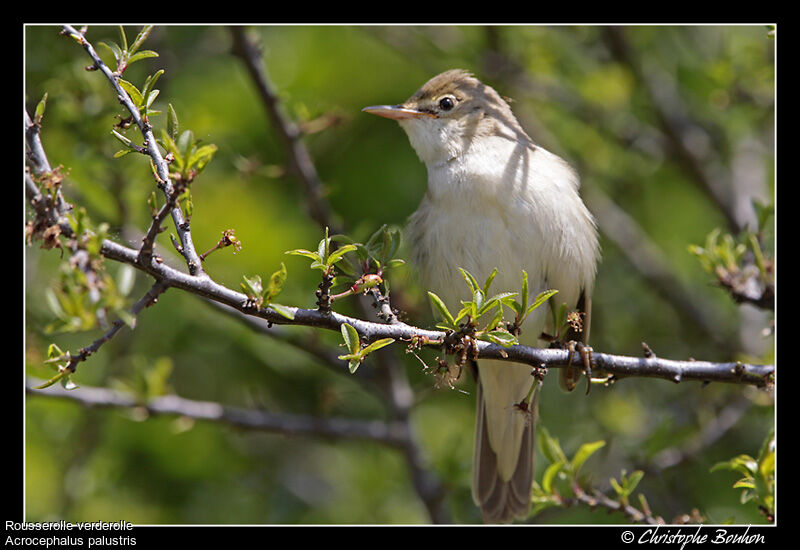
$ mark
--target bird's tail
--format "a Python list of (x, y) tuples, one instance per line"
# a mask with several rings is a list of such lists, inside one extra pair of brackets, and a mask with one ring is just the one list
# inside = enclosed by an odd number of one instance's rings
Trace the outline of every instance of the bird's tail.
[[(509, 523), (516, 518), (523, 519), (529, 515), (534, 461), (534, 421), (535, 399), (525, 408), (521, 403), (533, 381), (530, 375), (531, 369), (507, 363), (503, 366), (491, 367), (492, 371), (503, 369), (498, 374), (504, 374), (504, 384), (499, 393), (485, 362), (481, 364), (477, 388), (476, 427), (474, 451), (472, 490), (473, 500), (481, 508), (484, 521), (488, 523)], [(509, 375), (517, 380), (516, 385), (508, 379)], [(498, 399), (498, 393), (506, 396)]]

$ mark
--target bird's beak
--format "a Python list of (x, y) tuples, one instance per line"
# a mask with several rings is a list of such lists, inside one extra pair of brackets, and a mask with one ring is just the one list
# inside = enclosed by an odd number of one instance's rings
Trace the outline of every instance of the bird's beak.
[(379, 105), (362, 108), (362, 111), (383, 117), (397, 120), (426, 117), (437, 118), (434, 114), (418, 110), (405, 107), (401, 105)]

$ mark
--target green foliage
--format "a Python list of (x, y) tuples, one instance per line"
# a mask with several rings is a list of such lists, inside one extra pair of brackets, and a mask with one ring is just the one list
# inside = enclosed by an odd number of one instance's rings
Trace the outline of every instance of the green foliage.
[(567, 458), (557, 438), (552, 437), (546, 428), (540, 424), (537, 428), (537, 442), (542, 453), (550, 464), (545, 470), (541, 482), (534, 481), (532, 501), (533, 505), (532, 513), (535, 515), (548, 508), (566, 506), (561, 492), (571, 492), (573, 486), (579, 483), (579, 476), (582, 466), (592, 455), (605, 446), (605, 441), (601, 440), (582, 444), (575, 453), (571, 459)]
[[(461, 301), (463, 308), (454, 316), (438, 295), (429, 291), (427, 293), (432, 304), (440, 317), (440, 322), (436, 325), (438, 329), (459, 331), (465, 328), (476, 329), (474, 335), (479, 339), (508, 347), (519, 343), (515, 334), (508, 330), (503, 321), (503, 304), (516, 314), (514, 325), (517, 329), (528, 315), (554, 295), (557, 291), (551, 290), (540, 293), (529, 307), (527, 303), (527, 295), (528, 287), (527, 274), (524, 270), (522, 287), (524, 296), (521, 303), (513, 299), (519, 294), (512, 292), (503, 292), (489, 296), (490, 285), (498, 273), (496, 267), (489, 275), (483, 285), (479, 285), (474, 276), (462, 267), (458, 269), (470, 289), (472, 296), (471, 300)], [(483, 327), (479, 328), (481, 318), (488, 319)]]
[(354, 327), (347, 323), (343, 323), (341, 327), (341, 332), (346, 346), (349, 352), (349, 354), (339, 355), (338, 358), (348, 362), (349, 369), (351, 373), (355, 373), (358, 367), (370, 353), (391, 344), (395, 341), (393, 338), (386, 338), (377, 340), (362, 348), (360, 339), (357, 331)]
[(345, 246), (354, 246), (355, 254), (348, 257), (347, 267), (343, 266), (339, 269), (354, 279), (358, 274), (370, 273), (383, 274), (386, 270), (405, 264), (404, 260), (396, 257), (401, 243), (401, 229), (384, 224), (370, 236), (366, 243), (357, 242), (347, 235), (334, 235), (331, 240), (347, 243)]
[(108, 313), (112, 313), (119, 317), (129, 326), (133, 326), (134, 320), (126, 308), (128, 306), (126, 296), (132, 287), (130, 266), (118, 269), (117, 281), (107, 272), (100, 252), (103, 242), (108, 236), (109, 227), (107, 223), (93, 224), (86, 213), (85, 207), (78, 208), (67, 217), (74, 234), (73, 241), (76, 249), (85, 252), (86, 256), (75, 256), (70, 260), (65, 260), (60, 265), (58, 282), (45, 291), (46, 300), (55, 320), (46, 327), (47, 333), (87, 331), (103, 324)]
[(119, 29), (119, 37), (121, 44), (118, 44), (114, 41), (98, 42), (98, 46), (101, 46), (113, 54), (116, 64), (115, 72), (121, 74), (133, 63), (140, 60), (152, 57), (158, 57), (158, 53), (151, 50), (141, 50), (139, 49), (154, 27), (149, 25), (143, 27), (129, 47), (127, 43), (127, 37), (124, 29), (120, 24)]
[(74, 371), (67, 366), (72, 358), (70, 353), (62, 351), (55, 343), (51, 343), (47, 353), (48, 359), (44, 362), (56, 370), (56, 375), (35, 388), (39, 389), (43, 389), (48, 387), (59, 381), (63, 388), (69, 390), (79, 388), (70, 378)]
[(622, 470), (619, 482), (614, 478), (610, 478), (610, 483), (620, 502), (625, 505), (629, 505), (629, 499), (644, 475), (644, 471), (638, 470), (627, 474), (626, 470)]
[(128, 94), (138, 111), (144, 116), (161, 114), (160, 111), (149, 110), (152, 104), (158, 96), (160, 91), (154, 88), (155, 84), (164, 73), (164, 69), (160, 69), (154, 74), (148, 76), (141, 92), (133, 83), (120, 78), (118, 79), (118, 83)]
[(343, 259), (344, 255), (352, 251), (356, 250), (356, 246), (352, 244), (345, 245), (332, 251), (328, 228), (326, 226), (324, 238), (320, 240), (316, 251), (312, 251), (305, 249), (296, 249), (285, 252), (286, 254), (306, 257), (312, 260), (311, 269), (318, 269), (323, 271), (327, 275), (331, 275), (333, 271), (334, 266)]
[[(209, 144), (201, 145), (202, 141), (194, 138), (192, 130), (185, 130), (177, 136), (177, 140), (173, 140), (170, 130), (162, 130), (162, 135), (159, 142), (172, 156), (174, 168), (171, 164), (170, 177), (183, 182), (191, 182), (207, 165), (212, 159), (218, 148), (215, 144)], [(176, 124), (172, 131), (176, 131), (177, 123)]]
[(754, 200), (753, 205), (757, 221), (756, 230), (744, 230), (737, 238), (729, 233), (723, 234), (720, 229), (716, 228), (708, 234), (704, 246), (689, 245), (688, 251), (696, 257), (705, 271), (714, 275), (722, 286), (732, 291), (736, 300), (747, 299), (757, 302), (762, 298), (768, 303), (774, 294), (774, 262), (771, 254), (765, 251), (765, 241), (772, 237), (772, 231), (768, 224), (774, 213), (774, 204), (765, 205)]
[(288, 307), (274, 302), (273, 299), (280, 294), (287, 279), (287, 271), (285, 265), (281, 262), (281, 268), (273, 273), (268, 282), (266, 287), (263, 286), (260, 275), (255, 275), (251, 277), (243, 276), (244, 282), (240, 283), (242, 289), (247, 296), (250, 307), (260, 308), (261, 307), (267, 307), (275, 311), (288, 319), (294, 319), (294, 313), (292, 309)]
[(771, 521), (774, 517), (775, 495), (775, 438), (774, 431), (771, 431), (763, 443), (756, 459), (746, 454), (739, 455), (727, 461), (720, 462), (711, 467), (711, 472), (722, 470), (733, 471), (742, 476), (739, 480), (734, 483), (733, 488), (742, 489), (740, 501), (744, 504), (751, 501), (756, 503), (761, 511)]
[[(528, 273), (522, 269), (522, 289), (520, 295), (522, 302), (512, 301), (509, 305), (516, 315), (514, 323), (519, 328), (525, 321), (528, 315), (540, 306), (551, 297), (558, 293), (558, 290), (550, 290), (544, 291), (538, 294), (532, 303), (528, 306), (529, 292)], [(561, 326), (557, 324), (554, 326)]]

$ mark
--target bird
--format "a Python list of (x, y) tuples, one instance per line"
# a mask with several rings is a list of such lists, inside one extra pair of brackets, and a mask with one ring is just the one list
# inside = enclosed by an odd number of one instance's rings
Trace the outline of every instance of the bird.
[[(411, 145), (427, 169), (427, 190), (416, 211), (409, 217), (405, 230), (411, 262), (417, 269), (422, 286), (437, 294), (452, 312), (461, 310), (460, 301), (471, 297), (458, 268), (466, 270), (482, 282), (496, 269), (493, 291), (520, 292), (523, 269), (527, 274), (531, 299), (548, 289), (558, 290), (551, 302), (582, 310), (583, 317), (581, 343), (588, 344), (592, 292), (600, 255), (596, 223), (580, 196), (578, 174), (566, 161), (533, 142), (513, 113), (507, 101), (497, 91), (463, 69), (451, 69), (431, 78), (402, 104), (365, 106), (364, 112), (397, 121), (407, 135)], [(476, 377), (476, 414), (472, 480), (472, 495), (485, 523), (509, 523), (529, 516), (534, 464), (534, 421), (517, 407), (528, 395), (535, 381), (531, 366), (495, 360), (479, 360), (474, 369)], [(551, 344), (539, 338), (553, 332), (552, 316), (544, 306), (533, 311), (521, 328), (519, 343), (543, 347)], [(562, 389), (574, 389), (580, 367), (560, 368)]]

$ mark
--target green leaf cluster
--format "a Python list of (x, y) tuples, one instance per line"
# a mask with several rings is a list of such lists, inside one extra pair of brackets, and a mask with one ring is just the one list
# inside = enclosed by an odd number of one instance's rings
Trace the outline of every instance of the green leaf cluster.
[(113, 41), (103, 42), (98, 42), (98, 45), (103, 47), (109, 51), (114, 57), (116, 64), (115, 72), (121, 74), (134, 62), (147, 58), (158, 57), (158, 53), (151, 50), (140, 50), (140, 48), (152, 30), (153, 26), (151, 25), (144, 26), (140, 31), (130, 46), (128, 46), (126, 34), (123, 25), (118, 26), (120, 45)]
[(557, 482), (561, 480), (566, 486), (571, 487), (579, 482), (579, 474), (582, 466), (590, 457), (605, 445), (605, 441), (601, 440), (582, 444), (571, 459), (567, 458), (557, 438), (552, 437), (544, 426), (540, 425), (537, 428), (537, 440), (540, 450), (549, 463), (542, 477), (541, 483), (534, 480), (532, 498), (534, 515), (547, 508), (564, 506), (563, 501), (557, 488)]
[[(480, 339), (508, 347), (519, 343), (517, 336), (506, 328), (503, 323), (503, 304), (515, 313), (515, 324), (517, 328), (531, 312), (539, 307), (558, 291), (548, 290), (537, 295), (532, 304), (528, 305), (528, 284), (527, 273), (523, 270), (522, 303), (514, 299), (519, 293), (506, 292), (490, 295), (490, 286), (497, 274), (496, 267), (481, 286), (469, 271), (459, 267), (461, 275), (471, 290), (472, 300), (461, 301), (463, 308), (454, 316), (439, 296), (428, 290), (428, 295), (435, 309), (440, 314), (441, 322), (436, 325), (439, 329), (458, 331), (465, 327), (476, 328), (475, 336)], [(479, 329), (481, 318), (488, 319), (485, 325)]]
[(769, 516), (774, 516), (775, 492), (775, 439), (774, 430), (772, 430), (762, 445), (758, 456), (754, 458), (746, 454), (739, 455), (727, 461), (720, 462), (711, 467), (711, 472), (722, 470), (734, 471), (743, 476), (733, 484), (733, 488), (742, 489), (741, 498), (742, 504), (752, 501), (756, 502), (761, 510)]
[(188, 130), (179, 133), (179, 125), (177, 115), (172, 104), (168, 104), (167, 129), (162, 129), (161, 137), (158, 141), (172, 157), (170, 177), (181, 182), (190, 183), (207, 165), (212, 159), (218, 148), (215, 144), (208, 144), (202, 145), (202, 140), (196, 140), (192, 131)]
[(128, 94), (134, 104), (143, 116), (154, 115), (160, 115), (160, 111), (149, 110), (151, 106), (161, 91), (154, 88), (155, 84), (165, 71), (161, 69), (154, 74), (148, 76), (141, 91), (132, 83), (121, 78), (118, 81), (120, 85)]
[(288, 319), (294, 319), (294, 313), (292, 308), (273, 302), (273, 299), (280, 294), (287, 278), (287, 271), (285, 265), (281, 262), (281, 268), (271, 275), (265, 288), (263, 284), (260, 275), (255, 275), (251, 277), (243, 276), (243, 281), (241, 287), (248, 298), (250, 305), (257, 308), (264, 307), (268, 307)]
[(60, 349), (55, 343), (50, 343), (47, 354), (48, 358), (44, 363), (50, 365), (56, 370), (56, 375), (35, 388), (40, 389), (44, 389), (60, 381), (63, 388), (69, 390), (79, 388), (71, 379), (71, 375), (75, 372), (67, 367), (72, 357), (69, 351), (65, 352)]
[(134, 278), (133, 267), (124, 265), (119, 267), (116, 279), (107, 272), (100, 252), (103, 242), (108, 236), (109, 227), (106, 222), (95, 226), (88, 217), (84, 207), (77, 209), (67, 217), (75, 236), (74, 240), (79, 250), (84, 251), (89, 257), (79, 265), (72, 260), (61, 262), (58, 282), (45, 290), (46, 301), (55, 318), (46, 328), (47, 333), (87, 331), (102, 325), (110, 311), (130, 326), (134, 325), (135, 319), (127, 309), (128, 301), (126, 297), (132, 287)]
[(629, 498), (632, 494), (643, 477), (645, 473), (639, 469), (627, 474), (626, 470), (622, 470), (619, 481), (614, 478), (610, 478), (610, 483), (617, 496), (621, 503), (625, 505), (629, 505)]
[(370, 353), (388, 345), (396, 341), (392, 338), (386, 338), (377, 340), (362, 348), (358, 332), (354, 327), (347, 323), (341, 324), (341, 331), (344, 341), (349, 353), (338, 356), (339, 359), (347, 361), (351, 373), (354, 373), (363, 361)]
[(766, 205), (754, 201), (753, 205), (756, 213), (757, 225), (755, 231), (745, 230), (737, 238), (728, 233), (723, 235), (720, 229), (716, 228), (709, 233), (703, 246), (693, 244), (688, 246), (689, 252), (697, 258), (704, 270), (719, 277), (724, 277), (741, 275), (748, 276), (756, 276), (762, 284), (772, 284), (774, 280), (771, 255), (765, 253), (762, 242), (768, 232), (768, 222), (774, 214), (774, 204)]
[(332, 237), (334, 241), (344, 243), (348, 246), (354, 246), (354, 254), (348, 257), (345, 265), (338, 268), (349, 277), (356, 278), (366, 273), (375, 273), (382, 275), (386, 270), (405, 264), (404, 260), (396, 257), (401, 243), (401, 230), (397, 227), (384, 224), (367, 239), (365, 243), (357, 242), (347, 235), (339, 234)]
[(324, 238), (319, 241), (316, 251), (312, 251), (305, 249), (296, 249), (284, 252), (287, 254), (306, 257), (312, 260), (311, 269), (317, 269), (321, 270), (327, 275), (331, 275), (333, 271), (334, 266), (343, 259), (344, 255), (357, 249), (354, 244), (348, 244), (335, 249), (331, 246), (332, 240), (329, 235), (329, 231), (326, 226)]

